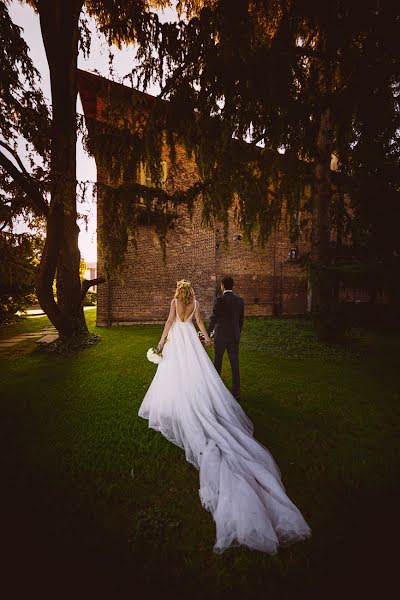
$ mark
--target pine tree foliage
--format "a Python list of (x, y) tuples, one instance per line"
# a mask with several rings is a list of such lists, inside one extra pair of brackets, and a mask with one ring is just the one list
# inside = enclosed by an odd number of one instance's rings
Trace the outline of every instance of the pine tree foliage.
[[(196, 158), (201, 180), (207, 183), (202, 191), (205, 221), (216, 217), (226, 221), (227, 210), (238, 200), (237, 217), (248, 239), (256, 232), (261, 243), (266, 239), (285, 208), (287, 216), (297, 215), (305, 184), (312, 183), (312, 242), (311, 265), (315, 272), (339, 270), (331, 235), (344, 193), (352, 203), (342, 215), (340, 227), (357, 262), (374, 253), (377, 262), (395, 264), (400, 250), (395, 232), (399, 227), (399, 101), (400, 67), (398, 48), (400, 19), (397, 2), (369, 0), (361, 4), (336, 0), (327, 4), (311, 0), (236, 0), (213, 0), (208, 2), (180, 2), (189, 20), (161, 27), (158, 60), (142, 61), (141, 79), (144, 86), (155, 77), (163, 84), (162, 97), (169, 100), (167, 126)], [(332, 174), (330, 166), (333, 153), (337, 158), (338, 171)]]
[[(28, 221), (34, 216), (43, 216), (47, 208), (45, 196), (48, 169), (50, 130), (50, 115), (40, 88), (40, 75), (32, 63), (28, 53), (28, 48), (21, 35), (20, 28), (12, 23), (6, 5), (0, 4), (0, 130), (0, 224), (2, 228), (12, 229), (17, 218), (22, 216)], [(24, 161), (20, 157), (20, 146), (24, 145)]]

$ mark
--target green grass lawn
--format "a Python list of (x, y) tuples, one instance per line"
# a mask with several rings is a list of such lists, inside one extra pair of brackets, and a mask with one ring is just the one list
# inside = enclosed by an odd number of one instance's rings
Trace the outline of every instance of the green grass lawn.
[[(392, 574), (395, 555), (390, 549), (398, 516), (397, 478), (400, 465), (397, 441), (400, 392), (398, 357), (399, 335), (358, 333), (343, 347), (318, 343), (307, 320), (246, 319), (241, 349), (243, 407), (255, 424), (255, 437), (270, 449), (279, 466), (289, 495), (300, 508), (314, 531), (310, 541), (292, 546), (273, 557), (241, 548), (228, 550), (221, 557), (212, 553), (215, 534), (211, 515), (200, 506), (198, 472), (186, 462), (182, 451), (151, 430), (136, 414), (156, 368), (146, 360), (145, 351), (157, 342), (162, 328), (158, 324), (107, 329), (94, 327), (95, 310), (86, 312), (90, 328), (101, 336), (101, 343), (72, 357), (48, 356), (34, 352), (1, 358), (1, 463), (3, 512), (2, 544), (9, 562), (2, 565), (15, 590), (39, 590), (54, 597), (159, 598), (266, 598), (270, 599), (386, 597), (383, 591)], [(223, 377), (230, 384), (229, 369), (225, 362)]]

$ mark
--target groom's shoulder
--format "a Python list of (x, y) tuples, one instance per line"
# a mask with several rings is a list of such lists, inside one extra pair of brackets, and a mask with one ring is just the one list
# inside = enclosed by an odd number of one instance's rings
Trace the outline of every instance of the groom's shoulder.
[(233, 295), (235, 298), (237, 303), (240, 304), (244, 304), (244, 302), (243, 298), (238, 295), (235, 292)]

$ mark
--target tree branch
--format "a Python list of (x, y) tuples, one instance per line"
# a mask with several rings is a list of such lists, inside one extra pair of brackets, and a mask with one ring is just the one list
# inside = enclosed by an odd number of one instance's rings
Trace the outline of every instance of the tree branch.
[(81, 301), (82, 299), (82, 302), (86, 295), (89, 288), (95, 285), (99, 285), (105, 282), (107, 280), (103, 277), (99, 277), (94, 279), (88, 280), (83, 280), (81, 288)]
[(14, 158), (20, 167), (23, 174), (29, 177), (29, 175), (24, 166), (20, 158), (14, 149), (4, 142), (0, 140), (0, 146), (4, 147)]
[[(115, 193), (130, 194), (143, 197), (148, 199), (167, 203), (178, 204), (186, 204), (189, 198), (195, 198), (210, 184), (210, 180), (203, 181), (198, 181), (185, 190), (177, 190), (171, 194), (167, 192), (161, 187), (150, 187), (134, 182), (124, 183), (117, 186), (103, 183), (97, 185), (98, 189), (105, 191), (106, 190), (110, 193)], [(140, 207), (146, 208), (146, 205), (138, 201), (134, 204)]]
[(12, 177), (15, 182), (28, 197), (31, 201), (33, 208), (41, 215), (47, 216), (49, 211), (49, 207), (36, 183), (31, 176), (27, 173), (20, 160), (19, 157), (17, 158), (14, 151), (3, 142), (0, 140), (0, 145), (12, 154), (24, 171), (20, 172), (10, 159), (2, 152), (0, 152), (0, 166)]

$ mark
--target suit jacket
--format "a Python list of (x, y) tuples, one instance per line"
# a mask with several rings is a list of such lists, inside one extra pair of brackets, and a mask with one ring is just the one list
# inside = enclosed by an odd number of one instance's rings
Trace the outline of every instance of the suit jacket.
[(215, 338), (222, 338), (226, 341), (234, 341), (238, 343), (240, 339), (240, 335), (243, 323), (244, 313), (244, 303), (243, 299), (232, 292), (227, 292), (216, 298), (207, 328), (208, 335), (215, 329)]

